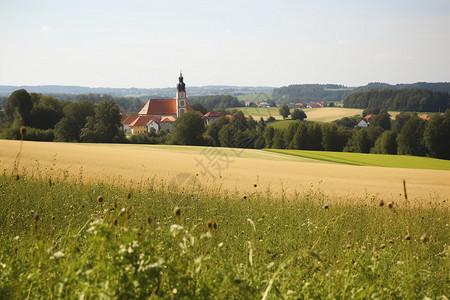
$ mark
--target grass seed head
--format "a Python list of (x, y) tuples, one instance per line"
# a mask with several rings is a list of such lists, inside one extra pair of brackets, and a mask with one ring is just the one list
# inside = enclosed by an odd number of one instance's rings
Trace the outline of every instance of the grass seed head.
[(420, 239), (422, 243), (426, 243), (429, 242), (429, 237), (425, 234), (423, 234)]
[(97, 199), (98, 202), (101, 203), (102, 203), (104, 199), (103, 198), (102, 196), (98, 196)]
[(22, 139), (23, 140), (26, 133), (26, 128), (25, 126), (21, 126), (20, 130), (20, 134)]
[(385, 203), (384, 202), (383, 200), (380, 200), (379, 205), (381, 207), (383, 207)]
[(388, 204), (388, 208), (392, 209), (394, 206), (394, 202), (389, 202)]
[(175, 207), (173, 211), (176, 216), (180, 216), (181, 214), (181, 210), (178, 206), (176, 207)]
[(408, 234), (405, 235), (405, 240), (411, 240), (411, 236)]

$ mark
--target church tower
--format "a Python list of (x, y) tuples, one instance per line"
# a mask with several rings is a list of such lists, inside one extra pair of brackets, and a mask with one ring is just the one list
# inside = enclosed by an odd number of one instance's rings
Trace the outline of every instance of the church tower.
[(183, 81), (183, 77), (181, 72), (180, 71), (179, 83), (177, 84), (176, 103), (177, 113), (177, 117), (179, 117), (182, 113), (186, 112), (187, 108), (186, 97), (185, 84)]

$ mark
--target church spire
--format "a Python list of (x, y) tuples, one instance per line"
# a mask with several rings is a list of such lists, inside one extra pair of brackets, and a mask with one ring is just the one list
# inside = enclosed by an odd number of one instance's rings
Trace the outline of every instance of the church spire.
[(180, 73), (179, 82), (177, 86), (177, 91), (180, 92), (185, 92), (185, 83), (183, 82), (183, 78), (181, 70)]

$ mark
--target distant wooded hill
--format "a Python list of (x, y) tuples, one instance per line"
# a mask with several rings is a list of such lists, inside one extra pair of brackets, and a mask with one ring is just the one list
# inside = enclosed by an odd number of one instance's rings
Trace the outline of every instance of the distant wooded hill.
[[(171, 98), (175, 97), (176, 87), (170, 88), (153, 88), (149, 89), (137, 88), (94, 88), (78, 86), (65, 86), (53, 85), (31, 86), (22, 86), (0, 85), (0, 96), (8, 96), (14, 92), (15, 90), (24, 89), (31, 93), (37, 93), (56, 96), (57, 95), (100, 94), (106, 94), (115, 97), (125, 97), (154, 98)], [(274, 87), (224, 86), (206, 86), (200, 87), (190, 86), (188, 89), (188, 96), (202, 96), (227, 94), (232, 95), (241, 95), (247, 93), (266, 91), (272, 91)], [(58, 98), (66, 98), (61, 96)]]
[(278, 103), (314, 102), (339, 102), (344, 100), (348, 96), (354, 93), (362, 92), (372, 90), (382, 90), (386, 89), (397, 90), (429, 90), (435, 92), (443, 92), (450, 93), (450, 83), (446, 82), (442, 83), (434, 83), (418, 82), (420, 83), (408, 84), (402, 84), (392, 85), (384, 83), (370, 83), (366, 86), (354, 87), (348, 87), (340, 85), (328, 84), (297, 84), (273, 89), (273, 100)]
[(385, 108), (389, 110), (400, 111), (434, 112), (442, 112), (449, 108), (450, 108), (450, 95), (446, 92), (437, 92), (429, 90), (421, 90), (411, 89), (405, 90), (383, 89), (381, 90), (371, 90), (353, 93), (347, 96), (343, 101), (344, 107), (353, 108)]

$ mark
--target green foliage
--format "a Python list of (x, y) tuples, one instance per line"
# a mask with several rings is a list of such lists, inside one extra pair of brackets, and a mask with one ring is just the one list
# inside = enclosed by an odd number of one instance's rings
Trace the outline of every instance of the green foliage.
[(283, 104), (279, 109), (279, 114), (284, 118), (282, 119), (286, 119), (290, 114), (290, 110), (288, 105), (287, 104)]
[(292, 120), (303, 120), (307, 118), (307, 117), (304, 111), (299, 109), (294, 109), (291, 115)]
[(398, 136), (397, 140), (398, 148), (398, 154), (409, 155), (424, 156), (426, 152), (423, 136), (425, 128), (425, 121), (421, 119), (417, 116), (412, 116), (404, 125)]
[(343, 100), (344, 107), (359, 108), (384, 108), (389, 110), (400, 111), (436, 112), (440, 112), (450, 108), (450, 95), (446, 92), (435, 92), (428, 90), (422, 90), (416, 89), (404, 90), (384, 89), (382, 90), (372, 90), (361, 92), (356, 92), (349, 95)]
[(391, 119), (389, 114), (387, 110), (386, 109), (382, 109), (375, 117), (371, 122), (370, 126), (379, 126), (383, 128), (385, 130), (390, 130), (391, 128)]
[(397, 154), (397, 134), (395, 131), (391, 130), (386, 130), (379, 136), (375, 143), (375, 145), (373, 149), (371, 149), (371, 152), (379, 154)]
[(359, 115), (357, 115), (353, 117), (345, 117), (341, 119), (334, 121), (337, 125), (342, 126), (349, 128), (354, 128), (359, 122), (361, 118)]
[(191, 107), (196, 111), (200, 111), (203, 115), (207, 113), (208, 111), (206, 107), (202, 104), (200, 102), (196, 102), (194, 103), (190, 103)]
[(353, 131), (352, 137), (349, 139), (343, 151), (350, 152), (365, 153), (369, 153), (370, 151), (371, 145), (369, 137), (366, 129), (359, 129), (361, 130), (357, 130)]
[(443, 115), (437, 114), (432, 115), (426, 125), (424, 132), (424, 141), (425, 145), (429, 151), (430, 156), (439, 158), (450, 159), (450, 109), (447, 109)]
[(89, 299), (102, 298), (125, 299), (171, 298), (192, 299), (228, 298), (237, 299), (285, 298), (316, 299), (352, 298), (363, 299), (396, 297), (401, 299), (422, 298), (438, 299), (447, 294), (450, 249), (447, 243), (448, 210), (437, 207), (416, 210), (404, 209), (395, 204), (391, 207), (379, 205), (380, 199), (366, 199), (359, 205), (336, 204), (314, 188), (302, 195), (282, 202), (265, 196), (265, 187), (259, 187), (244, 201), (240, 195), (217, 196), (207, 191), (185, 188), (179, 191), (167, 188), (159, 189), (149, 181), (145, 183), (146, 189), (131, 192), (127, 188), (52, 179), (52, 174), (44, 174), (41, 182), (23, 176), (19, 181), (4, 175), (0, 177), (0, 192), (3, 196), (0, 212), (0, 293), (4, 299)]
[(33, 107), (33, 103), (30, 95), (26, 90), (22, 89), (15, 91), (10, 95), (6, 104), (5, 111), (8, 118), (10, 122), (14, 122), (16, 110), (19, 116), (23, 123), (23, 125), (29, 125), (31, 117), (31, 112)]
[(55, 140), (62, 142), (81, 142), (81, 131), (86, 125), (88, 117), (93, 117), (95, 114), (95, 104), (87, 100), (83, 101), (75, 102), (69, 104), (65, 106), (63, 110), (64, 116), (58, 123), (55, 127)]
[(210, 96), (202, 97), (194, 100), (194, 103), (199, 103), (204, 107), (205, 107), (207, 111), (215, 110), (218, 111), (224, 111), (228, 108), (235, 107), (244, 107), (244, 106), (243, 102), (238, 100), (236, 97), (229, 95), (214, 95)]
[(333, 85), (329, 84), (325, 85), (319, 84), (296, 84), (274, 89), (272, 96), (274, 100), (278, 103), (288, 103), (318, 101), (322, 101), (326, 102), (331, 101), (340, 102), (345, 96), (352, 91), (341, 85)]
[(224, 126), (230, 123), (230, 119), (224, 116), (218, 119), (214, 122), (211, 124), (206, 126), (206, 134), (211, 143), (208, 143), (212, 146), (220, 146), (219, 132)]
[(172, 143), (176, 144), (185, 145), (203, 145), (204, 143), (203, 135), (205, 131), (205, 127), (203, 118), (194, 111), (189, 111), (183, 114), (173, 123)]
[(80, 139), (84, 142), (122, 142), (125, 138), (123, 131), (119, 128), (121, 118), (119, 106), (112, 100), (104, 100), (95, 104), (94, 112), (95, 112), (94, 116), (90, 116), (86, 118), (86, 126), (81, 130)]
[(252, 118), (248, 122), (241, 110), (232, 115), (231, 123), (225, 125), (220, 129), (219, 134), (219, 140), (222, 147), (249, 148), (253, 148), (255, 141), (257, 137), (257, 133), (255, 129), (257, 124)]

